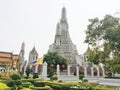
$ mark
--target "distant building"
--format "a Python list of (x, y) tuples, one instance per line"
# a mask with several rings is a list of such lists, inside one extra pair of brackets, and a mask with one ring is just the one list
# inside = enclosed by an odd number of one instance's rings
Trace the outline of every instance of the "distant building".
[(23, 72), (23, 70), (22, 70), (24, 67), (26, 63), (25, 60), (25, 56), (24, 58), (25, 54), (25, 43), (23, 42), (21, 46), (21, 49), (19, 55), (19, 63), (18, 61), (19, 66), (18, 70), (21, 72)]
[(10, 69), (17, 68), (18, 70), (19, 64), (18, 65), (19, 60), (19, 55), (15, 54), (14, 54), (11, 52), (6, 52), (0, 51), (0, 69)]
[(28, 64), (31, 65), (34, 60), (35, 62), (38, 58), (38, 53), (36, 49), (35, 50), (35, 45), (33, 48), (29, 53), (29, 59)]
[(36, 68), (38, 69), (37, 65), (36, 67), (38, 57), (38, 53), (36, 49), (35, 50), (35, 45), (33, 48), (29, 53), (29, 57), (28, 64), (32, 70), (32, 74), (35, 73), (35, 70), (37, 73)]

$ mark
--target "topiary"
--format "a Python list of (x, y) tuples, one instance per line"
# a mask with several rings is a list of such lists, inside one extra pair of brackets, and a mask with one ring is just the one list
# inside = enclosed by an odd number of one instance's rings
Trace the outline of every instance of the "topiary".
[(83, 81), (84, 76), (85, 75), (81, 74), (79, 75), (79, 79)]
[(21, 78), (20, 74), (13, 74), (11, 77), (12, 80), (20, 80)]
[(87, 79), (83, 79), (83, 82), (88, 82), (88, 80)]
[(58, 74), (57, 76), (56, 74), (52, 76), (52, 80), (57, 80), (58, 78)]
[(22, 81), (20, 80), (16, 80), (14, 81), (15, 85), (21, 85), (22, 83)]
[(13, 80), (9, 80), (7, 83), (7, 86), (12, 87), (14, 86), (14, 81)]
[(33, 76), (34, 80), (36, 78), (38, 78), (38, 73), (34, 73)]

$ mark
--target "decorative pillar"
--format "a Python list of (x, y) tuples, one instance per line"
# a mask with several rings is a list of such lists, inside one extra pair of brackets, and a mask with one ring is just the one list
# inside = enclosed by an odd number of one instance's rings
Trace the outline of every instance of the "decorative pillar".
[(60, 71), (59, 65), (57, 65), (57, 75), (59, 75)]
[(35, 73), (38, 73), (38, 65), (36, 65), (35, 68)]
[[(33, 76), (32, 74), (33, 70), (30, 74), (31, 79)], [(32, 64), (29, 65), (31, 70), (32, 70)]]
[(105, 71), (103, 66), (102, 68), (102, 74), (104, 78), (105, 76)]
[(26, 71), (27, 65), (24, 66), (24, 71), (23, 75), (26, 76)]
[(93, 67), (91, 67), (91, 76), (93, 77), (94, 76)]
[(79, 66), (76, 66), (76, 75), (79, 76)]
[(48, 77), (47, 76), (47, 63), (45, 62), (43, 63), (42, 72), (42, 76)]
[(97, 76), (99, 77), (100, 76), (99, 67), (97, 67)]
[(68, 64), (67, 69), (68, 76), (70, 76), (70, 64), (69, 66)]
[(20, 72), (22, 72), (22, 69), (23, 65), (21, 63), (20, 65)]
[(84, 75), (86, 78), (87, 74), (87, 69), (88, 68), (84, 67)]

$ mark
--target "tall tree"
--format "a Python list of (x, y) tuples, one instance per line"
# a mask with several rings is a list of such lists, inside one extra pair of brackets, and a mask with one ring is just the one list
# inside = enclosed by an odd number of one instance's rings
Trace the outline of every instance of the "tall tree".
[[(43, 62), (47, 62), (48, 66), (47, 70), (48, 68), (48, 77), (52, 77), (55, 73), (56, 75), (55, 70), (56, 72), (56, 66), (59, 65), (60, 65), (60, 68), (61, 70), (66, 69), (67, 65), (67, 60), (63, 57), (57, 54), (58, 53), (49, 52), (45, 55), (44, 56)], [(63, 66), (64, 66), (64, 67), (63, 68)]]
[[(107, 67), (111, 67), (112, 72), (118, 72), (120, 71), (116, 69), (116, 67), (119, 68), (120, 64), (117, 64), (117, 66), (114, 64), (120, 61), (120, 22), (119, 24), (120, 19), (116, 17), (114, 17), (110, 15), (106, 15), (102, 20), (99, 20), (97, 17), (93, 19), (89, 19), (90, 24), (89, 24), (87, 28), (86, 33), (85, 43), (88, 43), (93, 49), (92, 53), (93, 55), (91, 59), (92, 62), (95, 62), (95, 59), (98, 59), (98, 61), (104, 63), (106, 66), (106, 70), (107, 68)], [(96, 48), (98, 48), (97, 50), (97, 54), (96, 52)], [(111, 64), (111, 60), (112, 60), (112, 62), (115, 62)], [(91, 56), (90, 54), (89, 57)], [(112, 59), (111, 57), (112, 55)]]

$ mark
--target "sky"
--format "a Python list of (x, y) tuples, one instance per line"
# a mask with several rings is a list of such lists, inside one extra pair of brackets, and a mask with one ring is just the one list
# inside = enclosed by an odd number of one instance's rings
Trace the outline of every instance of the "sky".
[(85, 31), (87, 28), (88, 23), (89, 25), (89, 19), (97, 17), (101, 19), (107, 14), (109, 14), (114, 15), (115, 13), (120, 11), (120, 0), (0, 0), (0, 51), (11, 52), (15, 54), (19, 54), (21, 47), (22, 42), (25, 42), (25, 59), (28, 60), (29, 53), (35, 45), (35, 47), (40, 57), (47, 53), (49, 47), (54, 41), (55, 34), (56, 30), (56, 25), (59, 21), (61, 17), (61, 10), (63, 6), (65, 6), (67, 14), (67, 19), (69, 26), (69, 31), (72, 42), (76, 45), (79, 54), (83, 54), (86, 50), (88, 45), (84, 43), (85, 37)]

